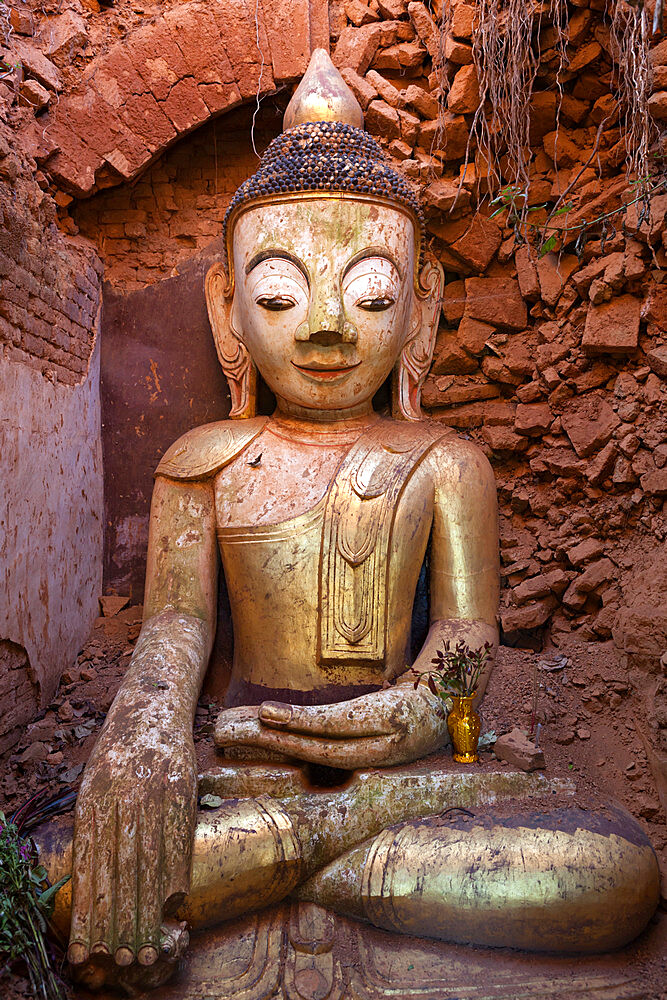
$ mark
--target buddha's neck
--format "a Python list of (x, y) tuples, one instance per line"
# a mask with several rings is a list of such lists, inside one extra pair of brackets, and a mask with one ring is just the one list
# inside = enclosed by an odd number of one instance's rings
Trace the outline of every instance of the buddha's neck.
[(373, 409), (370, 401), (351, 408), (332, 410), (312, 410), (280, 399), (270, 422), (276, 430), (287, 436), (303, 439), (313, 438), (316, 443), (332, 442), (339, 439), (341, 444), (355, 440), (363, 430), (378, 421), (379, 416)]

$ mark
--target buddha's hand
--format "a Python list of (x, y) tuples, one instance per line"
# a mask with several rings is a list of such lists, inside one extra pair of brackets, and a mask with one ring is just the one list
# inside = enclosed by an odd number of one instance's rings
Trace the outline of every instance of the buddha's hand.
[(129, 721), (120, 711), (102, 733), (86, 769), (76, 805), (73, 856), (73, 894), (69, 960), (75, 967), (105, 957), (123, 968), (138, 962), (138, 968), (174, 960), (177, 944), (164, 921), (173, 914), (189, 889), (192, 844), (196, 812), (196, 761), (192, 736), (160, 719), (138, 721), (136, 712)]
[(215, 741), (217, 747), (249, 746), (273, 751), (299, 760), (346, 769), (374, 766), (387, 766), (410, 762), (437, 750), (448, 742), (446, 719), (439, 700), (421, 683), (416, 690), (411, 682), (400, 684), (341, 703), (304, 707), (278, 702), (265, 702), (258, 708), (242, 708), (223, 711), (217, 719)]

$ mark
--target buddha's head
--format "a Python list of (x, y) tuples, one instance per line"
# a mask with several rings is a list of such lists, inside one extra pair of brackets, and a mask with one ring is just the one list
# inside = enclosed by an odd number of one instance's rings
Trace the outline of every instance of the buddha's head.
[(268, 148), (257, 172), (237, 191), (224, 221), (226, 260), (210, 268), (206, 283), (207, 303), (218, 354), (230, 386), (233, 418), (254, 415), (256, 367), (280, 402), (312, 412), (344, 414), (362, 410), (393, 371), (392, 407), (395, 417), (419, 420), (421, 387), (432, 359), (443, 281), (441, 265), (422, 262), (423, 220), (415, 192), (387, 161), (379, 145), (364, 132), (361, 108), (324, 51), (318, 49), (284, 116), (286, 129)]

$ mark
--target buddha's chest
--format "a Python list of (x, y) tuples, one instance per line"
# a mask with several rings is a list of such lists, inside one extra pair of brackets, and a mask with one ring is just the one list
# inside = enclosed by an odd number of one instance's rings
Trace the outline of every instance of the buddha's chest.
[(216, 516), (218, 529), (278, 525), (291, 520), (312, 509), (325, 498), (343, 458), (350, 447), (350, 443), (314, 445), (287, 439), (266, 431), (226, 468), (216, 481)]
[(428, 437), (395, 433), (392, 440), (381, 425), (346, 447), (317, 450), (275, 448), (267, 435), (244, 454), (245, 470), (238, 460), (219, 478), (216, 487), (218, 533), (237, 637), (242, 630), (251, 643), (251, 622), (273, 622), (275, 643), (280, 641), (280, 624), (287, 621), (308, 638), (308, 647), (320, 667), (356, 660), (379, 665), (386, 662), (389, 647), (402, 657), (415, 587), (427, 543), (432, 519), (433, 488), (421, 462), (432, 443)]

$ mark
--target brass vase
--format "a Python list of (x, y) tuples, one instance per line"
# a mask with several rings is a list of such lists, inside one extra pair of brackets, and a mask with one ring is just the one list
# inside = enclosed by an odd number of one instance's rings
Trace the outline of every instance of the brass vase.
[(477, 750), (481, 724), (479, 716), (472, 706), (475, 694), (468, 696), (452, 696), (453, 708), (448, 714), (447, 723), (453, 746), (453, 759), (458, 762), (465, 763), (472, 763), (479, 760)]

